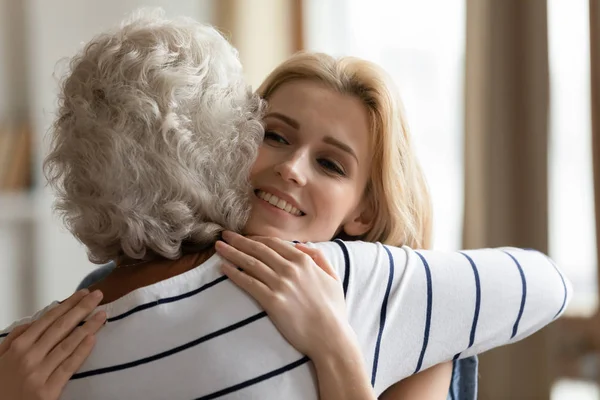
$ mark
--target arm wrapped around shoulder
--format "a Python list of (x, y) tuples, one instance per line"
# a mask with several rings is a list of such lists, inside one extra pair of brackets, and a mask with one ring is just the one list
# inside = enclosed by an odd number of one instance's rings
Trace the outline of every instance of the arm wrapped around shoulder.
[[(545, 327), (563, 313), (571, 297), (572, 287), (570, 282), (548, 256), (537, 251), (512, 248), (499, 248), (461, 251), (454, 253), (408, 250), (409, 256), (406, 274), (411, 274), (411, 269), (419, 270), (414, 276), (424, 277), (427, 295), (425, 300), (425, 325), (430, 328), (423, 333), (429, 339), (423, 355), (422, 369), (450, 358), (462, 358), (478, 354), (493, 348), (518, 341)], [(447, 353), (451, 348), (454, 355)]]
[(335, 241), (316, 244), (323, 252), (337, 272), (344, 287), (349, 321), (356, 332), (367, 360), (374, 372), (378, 369), (376, 385), (378, 389), (384, 389), (395, 382), (438, 363), (471, 356), (525, 338), (552, 322), (563, 313), (571, 297), (571, 283), (547, 256), (537, 251), (512, 248), (471, 250), (454, 252), (415, 250), (405, 247), (398, 248), (377, 243)]

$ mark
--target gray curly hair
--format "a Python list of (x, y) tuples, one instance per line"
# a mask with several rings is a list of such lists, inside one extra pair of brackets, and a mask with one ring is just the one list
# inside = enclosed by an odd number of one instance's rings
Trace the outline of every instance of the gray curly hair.
[(71, 60), (69, 71), (61, 85), (58, 114), (51, 131), (50, 152), (44, 163), (44, 171), (49, 184), (58, 192), (55, 207), (70, 231), (87, 247), (91, 262), (101, 263), (125, 255), (134, 259), (179, 258), (189, 244), (195, 251), (213, 244), (223, 229), (241, 231), (249, 215), (251, 190), (249, 174), (264, 132), (261, 123), (263, 104), (245, 83), (236, 50), (213, 28), (186, 18), (166, 20), (161, 11), (142, 11), (124, 22), (118, 30), (95, 37)]

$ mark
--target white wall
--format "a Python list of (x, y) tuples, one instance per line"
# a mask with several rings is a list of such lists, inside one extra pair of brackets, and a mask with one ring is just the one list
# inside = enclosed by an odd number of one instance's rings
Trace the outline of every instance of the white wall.
[[(15, 319), (30, 313), (56, 299), (61, 299), (69, 295), (83, 276), (93, 268), (80, 244), (68, 233), (51, 213), (52, 195), (43, 187), (44, 181), (41, 172), (41, 162), (46, 150), (43, 139), (53, 117), (56, 104), (57, 79), (53, 75), (57, 70), (57, 62), (74, 54), (84, 43), (102, 30), (115, 26), (129, 13), (137, 8), (161, 6), (169, 16), (185, 15), (207, 23), (214, 22), (213, 0), (141, 1), (137, 0), (0, 0), (0, 121), (7, 118), (16, 119), (19, 114), (28, 114), (36, 135), (35, 155), (36, 187), (31, 195), (22, 195), (15, 202), (0, 192), (0, 329)], [(17, 213), (31, 214), (31, 218), (18, 219), (1, 217)]]
[[(32, 305), (22, 300), (23, 284), (32, 262), (26, 258), (35, 250), (30, 248), (33, 227), (27, 217), (31, 210), (22, 196), (12, 196), (0, 195), (0, 327), (30, 311)], [(25, 26), (25, 7), (23, 2), (12, 0), (0, 0), (0, 129), (6, 129), (10, 124), (17, 123), (28, 113), (26, 53)], [(22, 214), (19, 210), (26, 211)]]
[(24, 25), (25, 15), (25, 6), (23, 2), (14, 0), (0, 0), (0, 121), (5, 120), (6, 116), (17, 119), (23, 116), (26, 112), (28, 104), (27, 91), (22, 89), (26, 87), (27, 67), (25, 58), (26, 50), (25, 29)]

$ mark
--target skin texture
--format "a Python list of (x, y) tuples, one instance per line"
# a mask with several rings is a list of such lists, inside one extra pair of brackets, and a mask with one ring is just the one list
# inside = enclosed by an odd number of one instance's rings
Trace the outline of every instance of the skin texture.
[(12, 399), (36, 399), (53, 400), (58, 398), (63, 388), (71, 377), (83, 363), (92, 350), (94, 343), (94, 334), (103, 326), (107, 315), (103, 312), (95, 313), (83, 326), (77, 327), (78, 323), (91, 313), (102, 299), (102, 293), (97, 291), (91, 293), (86, 289), (76, 293), (31, 324), (23, 325), (13, 330), (0, 345), (0, 383), (3, 398)]
[[(363, 196), (370, 170), (369, 125), (367, 110), (357, 98), (336, 93), (317, 83), (306, 81), (292, 81), (279, 87), (268, 100), (269, 107), (264, 120), (266, 127), (265, 138), (251, 173), (251, 181), (255, 189), (261, 189), (290, 200), (306, 215), (296, 216), (279, 210), (258, 198), (253, 199), (253, 211), (246, 227), (246, 233), (292, 240), (317, 242), (330, 240), (342, 230), (354, 237), (366, 232), (371, 226)], [(339, 145), (349, 150), (345, 152)]]

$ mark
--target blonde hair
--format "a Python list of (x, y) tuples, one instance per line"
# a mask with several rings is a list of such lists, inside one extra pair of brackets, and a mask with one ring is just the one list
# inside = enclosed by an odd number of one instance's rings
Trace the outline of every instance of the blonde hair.
[(248, 177), (264, 133), (262, 125), (262, 100), (246, 85), (236, 51), (215, 29), (186, 18), (166, 20), (159, 11), (137, 13), (117, 30), (94, 37), (70, 62), (70, 71), (60, 87), (58, 117), (51, 130), (52, 142), (44, 167), (47, 179), (57, 192), (55, 207), (72, 233), (87, 247), (90, 260), (99, 263), (124, 255), (137, 259), (159, 257), (177, 259), (188, 244), (191, 252), (213, 244), (222, 229), (241, 231), (249, 215), (251, 187)]
[(375, 215), (373, 227), (360, 239), (373, 242), (377, 241), (392, 245), (407, 245), (414, 248), (426, 248), (430, 246), (431, 238), (432, 213), (430, 196), (424, 175), (411, 144), (409, 129), (400, 98), (390, 77), (378, 66), (370, 62), (352, 57), (334, 58), (326, 54), (301, 52), (296, 54), (277, 67), (265, 80), (258, 89), (258, 94), (267, 101), (274, 91), (284, 83), (297, 80), (305, 80), (316, 81), (342, 94), (347, 94), (359, 98), (368, 110), (371, 126), (371, 147), (373, 151), (371, 178), (366, 188), (365, 195)]

